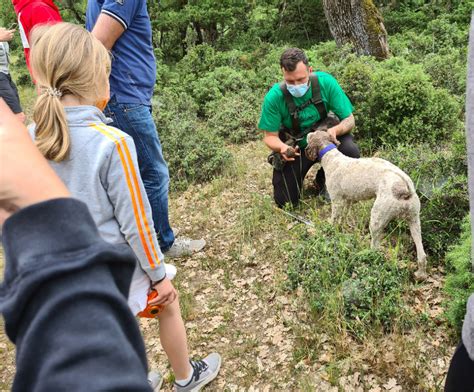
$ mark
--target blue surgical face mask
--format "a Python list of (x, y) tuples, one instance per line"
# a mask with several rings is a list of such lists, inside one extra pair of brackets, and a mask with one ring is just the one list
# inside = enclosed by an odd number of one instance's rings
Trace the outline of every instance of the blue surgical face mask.
[(308, 83), (304, 83), (304, 84), (295, 85), (291, 85), (287, 84), (287, 88), (291, 95), (297, 98), (300, 97), (302, 97), (307, 92), (309, 88), (309, 84)]

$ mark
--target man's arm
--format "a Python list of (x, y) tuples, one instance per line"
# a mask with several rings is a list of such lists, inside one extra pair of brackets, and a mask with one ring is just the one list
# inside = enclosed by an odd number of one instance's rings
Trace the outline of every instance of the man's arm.
[(98, 40), (102, 42), (105, 47), (109, 50), (111, 50), (115, 43), (125, 31), (125, 27), (116, 19), (109, 15), (104, 13), (101, 13), (98, 18), (96, 23), (92, 31), (92, 33)]
[(354, 128), (355, 124), (355, 120), (353, 114), (350, 114), (350, 116), (344, 119), (337, 125), (333, 127), (328, 129), (327, 131), (330, 135), (333, 142), (337, 142), (337, 136), (340, 136), (345, 134), (349, 132)]

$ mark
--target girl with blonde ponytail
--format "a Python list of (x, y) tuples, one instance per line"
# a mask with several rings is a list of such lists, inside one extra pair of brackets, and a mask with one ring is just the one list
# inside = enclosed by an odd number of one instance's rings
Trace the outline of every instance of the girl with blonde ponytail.
[(108, 78), (110, 70), (110, 57), (106, 49), (86, 31), (78, 26), (66, 23), (61, 23), (55, 26), (39, 26), (33, 30), (31, 41), (31, 65), (39, 92), (39, 96), (35, 104), (33, 118), (36, 125), (36, 143), (39, 149), (47, 159), (60, 162), (68, 156), (70, 145), (70, 139), (65, 111), (63, 106), (84, 105), (94, 105), (108, 98)]
[[(158, 317), (160, 325), (160, 339), (176, 377), (182, 384), (175, 386), (178, 391), (195, 390), (217, 376), (221, 361), (220, 356), (215, 353), (200, 361), (189, 361), (187, 339), (176, 291), (170, 280), (177, 270), (172, 266), (165, 265), (154, 227), (151, 209), (140, 174), (133, 139), (125, 133), (106, 124), (111, 122), (102, 112), (109, 98), (109, 77), (111, 62), (108, 51), (93, 35), (81, 27), (66, 23), (60, 23), (50, 26), (41, 26), (33, 30), (31, 37), (30, 64), (37, 84), (39, 94), (33, 113), (34, 124), (29, 128), (37, 146), (74, 197), (86, 203), (98, 227), (100, 234), (106, 241), (130, 247), (139, 261), (131, 279), (128, 303), (135, 315)], [(161, 384), (161, 377), (152, 371), (149, 375), (149, 381), (155, 391)]]

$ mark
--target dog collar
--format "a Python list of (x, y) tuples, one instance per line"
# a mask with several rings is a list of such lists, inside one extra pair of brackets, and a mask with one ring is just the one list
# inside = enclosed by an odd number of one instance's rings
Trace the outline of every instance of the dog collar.
[(324, 155), (328, 152), (338, 147), (334, 144), (332, 143), (330, 144), (321, 150), (318, 154), (319, 161), (321, 161)]

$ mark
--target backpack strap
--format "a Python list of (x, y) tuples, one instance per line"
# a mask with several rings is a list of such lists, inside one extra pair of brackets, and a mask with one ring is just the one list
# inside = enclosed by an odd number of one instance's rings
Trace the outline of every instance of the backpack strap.
[(320, 120), (324, 120), (327, 116), (327, 112), (321, 97), (321, 93), (319, 81), (317, 75), (311, 72), (310, 77), (312, 89), (312, 97), (311, 102), (316, 108), (317, 109), (320, 116)]
[(285, 82), (281, 82), (279, 86), (282, 92), (292, 120), (292, 128), (295, 132), (299, 132), (300, 130), (298, 114), (299, 110), (294, 102), (292, 95), (288, 92), (287, 86)]

